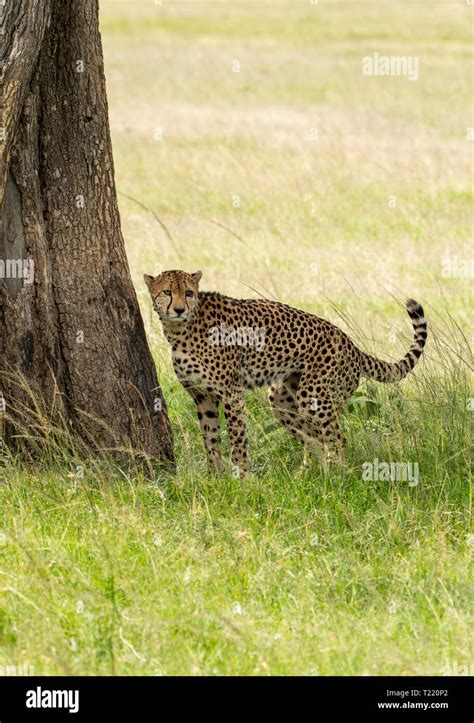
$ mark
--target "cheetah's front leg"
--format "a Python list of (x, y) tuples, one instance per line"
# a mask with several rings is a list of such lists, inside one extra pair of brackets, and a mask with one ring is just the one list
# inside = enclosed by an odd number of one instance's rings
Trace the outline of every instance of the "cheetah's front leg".
[(228, 435), (231, 447), (231, 456), (233, 467), (237, 474), (241, 475), (250, 471), (250, 461), (247, 450), (248, 440), (248, 433), (244, 395), (241, 391), (223, 397), (223, 403)]
[(212, 395), (205, 395), (199, 391), (191, 387), (186, 387), (187, 390), (194, 400), (197, 410), (197, 414), (204, 443), (207, 455), (209, 468), (212, 470), (221, 469), (220, 436), (219, 402), (216, 396)]

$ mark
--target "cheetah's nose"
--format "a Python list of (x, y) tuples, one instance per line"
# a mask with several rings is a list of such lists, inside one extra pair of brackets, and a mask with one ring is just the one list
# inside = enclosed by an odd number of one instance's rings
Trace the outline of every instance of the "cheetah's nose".
[(174, 307), (174, 312), (179, 316), (184, 313), (185, 309), (184, 307), (178, 307), (180, 308)]

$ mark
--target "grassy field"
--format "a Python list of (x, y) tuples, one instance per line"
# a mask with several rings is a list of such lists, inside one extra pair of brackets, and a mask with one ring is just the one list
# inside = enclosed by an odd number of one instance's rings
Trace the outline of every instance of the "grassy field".
[[(471, 255), (472, 197), (472, 126), (470, 53), (472, 10), (466, 3), (300, 2), (126, 2), (102, 0), (101, 16), (117, 184), (129, 262), (172, 420), (178, 466), (177, 477), (160, 484), (52, 446), (49, 456), (34, 470), (11, 458), (1, 474), (0, 495), (0, 673), (12, 665), (38, 674), (263, 675), (443, 674), (472, 664), (472, 559), (474, 539), (469, 527), (472, 505), (469, 436), (474, 404), (470, 403), (472, 284), (462, 265)], [(350, 448), (348, 469), (301, 469), (302, 450), (274, 421), (263, 393), (248, 394), (254, 474), (242, 480), (208, 477), (192, 403), (175, 379), (158, 321), (154, 319), (141, 275), (169, 268), (203, 271), (202, 287), (237, 296), (265, 295), (307, 309), (340, 325), (365, 350), (391, 360), (403, 356), (413, 333), (399, 302), (412, 295), (424, 305), (429, 325), (428, 347), (414, 374), (398, 386), (366, 385), (343, 418)], [(375, 54), (419, 57), (419, 79), (363, 76), (361, 58)], [(418, 464), (418, 482), (364, 480), (363, 464), (375, 461)]]

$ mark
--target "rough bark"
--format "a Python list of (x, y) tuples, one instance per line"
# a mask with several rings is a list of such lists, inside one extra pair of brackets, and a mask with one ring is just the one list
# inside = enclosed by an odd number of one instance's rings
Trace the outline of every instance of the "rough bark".
[[(2, 19), (2, 107), (0, 151), (0, 266), (4, 277), (12, 274), (12, 259), (30, 278), (0, 278), (0, 389), (12, 414), (28, 403), (27, 385), (54, 412), (62, 412), (83, 438), (104, 448), (131, 443), (153, 458), (172, 460), (171, 434), (167, 414), (146, 338), (126, 258), (116, 198), (97, 0), (5, 0)], [(17, 383), (20, 374), (26, 383)]]

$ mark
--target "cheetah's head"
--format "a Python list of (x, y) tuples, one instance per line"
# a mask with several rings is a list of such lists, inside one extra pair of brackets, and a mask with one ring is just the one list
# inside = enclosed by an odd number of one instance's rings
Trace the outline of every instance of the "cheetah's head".
[(198, 298), (198, 285), (203, 273), (199, 271), (192, 274), (177, 270), (170, 270), (162, 273), (155, 277), (145, 274), (144, 278), (151, 295), (154, 308), (163, 322), (182, 323), (188, 321), (192, 316), (195, 310)]

